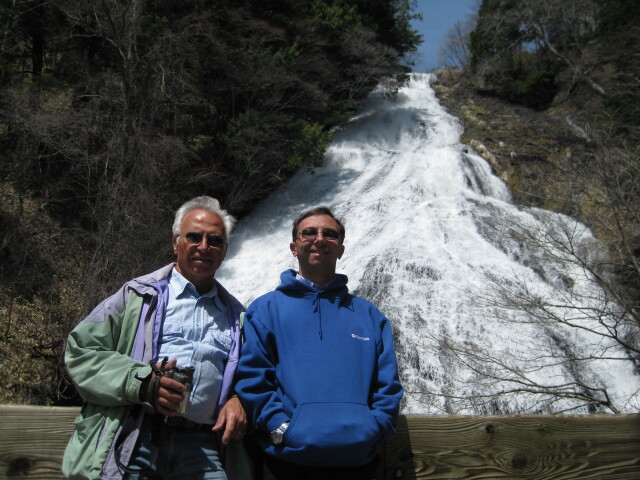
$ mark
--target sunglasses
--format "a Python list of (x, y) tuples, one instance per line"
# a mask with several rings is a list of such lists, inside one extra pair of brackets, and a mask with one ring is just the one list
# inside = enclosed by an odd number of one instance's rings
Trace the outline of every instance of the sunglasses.
[[(310, 227), (302, 230), (297, 234), (305, 241), (314, 241), (319, 233), (318, 229), (314, 227)], [(326, 228), (321, 231), (322, 235), (325, 240), (333, 241), (337, 241), (341, 238), (339, 232), (333, 229)]]
[[(206, 238), (208, 247), (212, 247), (219, 248), (223, 246), (226, 242), (222, 236), (218, 234), (210, 234), (205, 236)], [(182, 236), (191, 244), (199, 245), (205, 235), (201, 233), (195, 232), (189, 232)]]

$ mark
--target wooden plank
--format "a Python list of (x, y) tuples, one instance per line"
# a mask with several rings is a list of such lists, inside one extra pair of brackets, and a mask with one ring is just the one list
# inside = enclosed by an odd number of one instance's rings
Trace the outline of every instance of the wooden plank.
[(596, 415), (584, 416), (572, 415), (552, 416), (525, 415), (516, 416), (409, 416), (400, 418), (397, 432), (385, 445), (386, 466), (384, 479), (534, 479), (538, 480), (601, 479), (611, 480), (618, 479), (640, 480), (640, 415)]
[[(545, 416), (527, 415), (523, 416), (401, 416), (396, 434), (378, 449), (385, 461), (377, 478), (386, 480), (409, 479), (505, 479), (568, 480), (573, 479), (640, 480), (640, 415)], [(79, 408), (23, 406), (0, 406), (0, 480), (61, 480), (60, 465), (63, 452), (71, 433)]]
[(13, 406), (1, 405), (0, 410), (0, 479), (10, 479), (51, 480), (64, 478), (60, 470), (61, 461), (64, 450), (73, 430), (73, 422), (80, 408), (58, 407), (24, 406)]

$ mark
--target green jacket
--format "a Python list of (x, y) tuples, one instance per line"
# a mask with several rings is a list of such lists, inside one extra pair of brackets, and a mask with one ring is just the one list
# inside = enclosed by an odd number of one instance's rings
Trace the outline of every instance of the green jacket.
[[(75, 422), (75, 430), (64, 454), (62, 471), (70, 480), (101, 479), (122, 479), (124, 472), (122, 465), (127, 465), (134, 449), (144, 414), (139, 395), (142, 380), (152, 372), (148, 362), (156, 359), (157, 340), (166, 309), (167, 279), (174, 265), (170, 264), (152, 273), (127, 282), (116, 293), (99, 304), (69, 335), (65, 355), (66, 368), (85, 403)], [(225, 370), (220, 405), (224, 404), (228, 395), (230, 380), (235, 372), (241, 340), (239, 318), (244, 307), (217, 282), (220, 298), (226, 305), (232, 331), (233, 342)]]

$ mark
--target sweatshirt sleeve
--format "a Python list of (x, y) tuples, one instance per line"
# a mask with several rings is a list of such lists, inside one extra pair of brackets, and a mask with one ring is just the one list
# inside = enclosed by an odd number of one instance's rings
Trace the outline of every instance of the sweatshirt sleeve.
[(239, 396), (255, 428), (269, 432), (279, 427), (282, 423), (290, 420), (285, 413), (284, 407), (279, 392), (276, 374), (277, 353), (273, 334), (260, 322), (258, 313), (250, 306), (246, 313), (244, 330), (245, 338), (237, 374), (236, 392)]
[(70, 376), (83, 399), (92, 403), (107, 406), (113, 406), (140, 403), (139, 392), (142, 380), (152, 372), (150, 366), (132, 359), (129, 354), (133, 348), (143, 299), (133, 294), (125, 300), (125, 290), (121, 290), (101, 303), (79, 324), (75, 327), (68, 337), (65, 355), (65, 364)]
[(393, 340), (392, 331), (389, 321), (381, 314), (382, 320), (380, 325), (381, 331), (381, 336), (378, 348), (377, 383), (373, 392), (371, 408), (374, 416), (382, 431), (383, 439), (388, 438), (395, 430), (401, 399), (403, 395), (403, 389), (399, 379), (397, 363)]

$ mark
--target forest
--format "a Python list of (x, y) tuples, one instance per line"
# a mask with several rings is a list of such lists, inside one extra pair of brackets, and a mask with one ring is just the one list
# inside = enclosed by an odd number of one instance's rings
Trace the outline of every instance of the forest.
[(170, 228), (175, 209), (188, 198), (203, 194), (214, 196), (238, 219), (299, 168), (311, 168), (320, 162), (333, 131), (346, 121), (372, 89), (383, 81), (391, 94), (410, 69), (402, 58), (413, 51), (421, 38), (410, 26), (413, 3), (406, 0), (310, 1), (284, 0), (99, 0), (93, 3), (77, 0), (0, 1), (0, 232), (0, 351), (5, 367), (0, 402), (63, 404), (73, 395), (60, 364), (66, 333), (100, 300), (126, 279), (171, 261)]
[[(65, 404), (77, 402), (60, 361), (68, 331), (98, 302), (126, 280), (171, 261), (170, 227), (175, 207), (194, 195), (207, 194), (218, 198), (239, 219), (298, 170), (319, 166), (333, 134), (347, 121), (377, 85), (392, 96), (411, 71), (411, 59), (422, 38), (410, 25), (415, 16), (415, 0), (106, 0), (0, 0), (0, 351), (5, 366), (0, 403)], [(589, 169), (556, 178), (561, 189), (567, 181), (583, 197), (576, 215), (598, 231), (612, 251), (605, 268), (616, 278), (610, 290), (624, 308), (623, 319), (636, 325), (623, 339), (638, 356), (640, 279), (639, 129), (640, 59), (635, 47), (640, 40), (640, 8), (636, 0), (483, 0), (476, 15), (448, 37), (450, 68), (461, 70), (466, 88), (538, 111), (569, 102), (578, 105), (598, 153)]]

